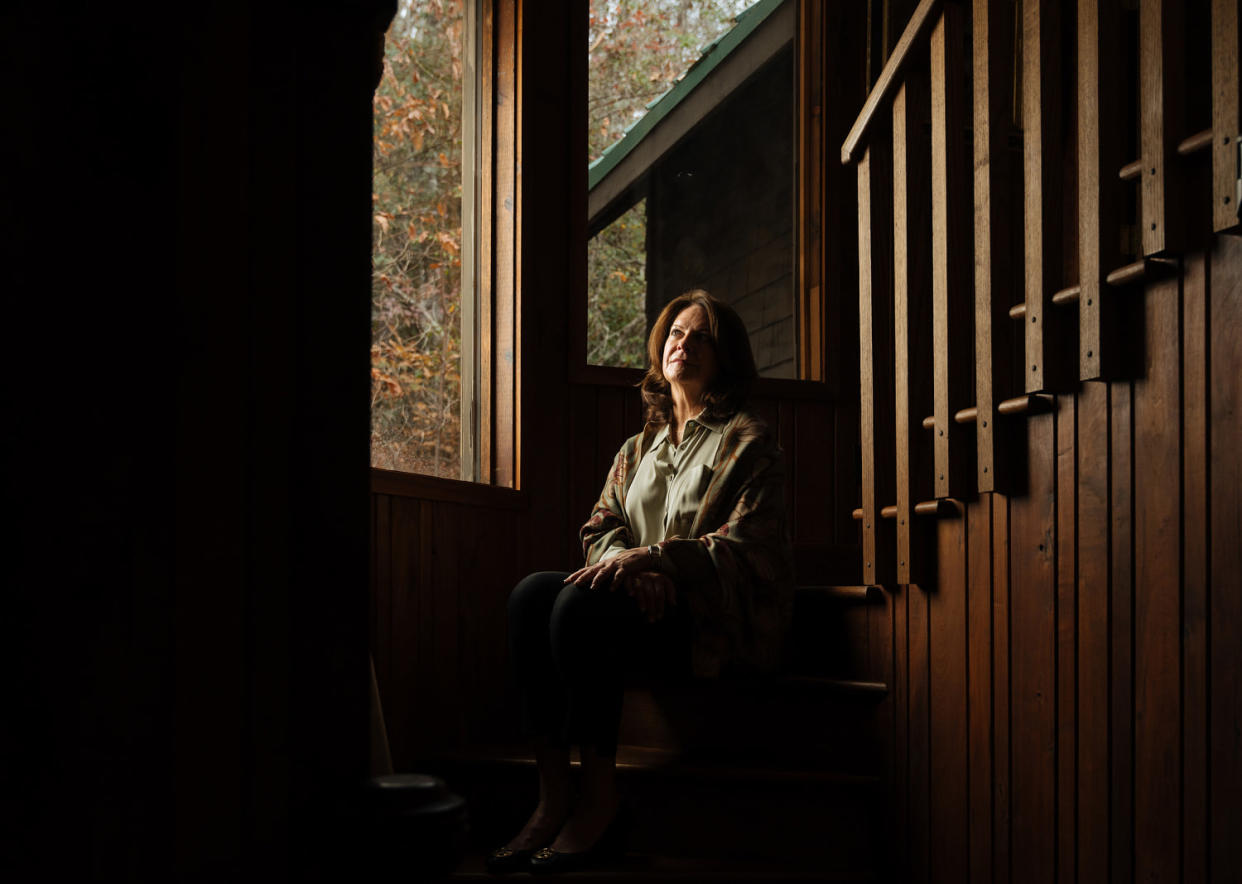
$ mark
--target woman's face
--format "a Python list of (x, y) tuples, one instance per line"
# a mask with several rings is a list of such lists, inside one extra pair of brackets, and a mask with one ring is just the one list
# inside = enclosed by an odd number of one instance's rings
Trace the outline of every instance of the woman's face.
[(717, 355), (706, 312), (699, 304), (692, 304), (681, 311), (674, 319), (665, 342), (663, 351), (662, 370), (665, 378), (672, 384), (696, 389), (700, 392), (706, 389), (718, 373)]

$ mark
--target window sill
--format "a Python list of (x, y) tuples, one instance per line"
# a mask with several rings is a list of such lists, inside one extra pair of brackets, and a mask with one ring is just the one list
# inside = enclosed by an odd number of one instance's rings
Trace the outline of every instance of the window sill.
[(377, 468), (371, 468), (371, 493), (430, 500), (497, 509), (520, 510), (528, 507), (528, 496), (526, 492), (503, 487)]

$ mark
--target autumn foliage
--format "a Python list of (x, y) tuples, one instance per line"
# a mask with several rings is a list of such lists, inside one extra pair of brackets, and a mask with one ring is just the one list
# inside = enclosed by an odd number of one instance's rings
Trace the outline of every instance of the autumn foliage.
[(458, 478), (461, 423), (461, 292), (462, 0), (403, 0), (387, 34), (384, 73), (374, 98), (374, 147), (372, 333), (372, 460), (373, 466)]

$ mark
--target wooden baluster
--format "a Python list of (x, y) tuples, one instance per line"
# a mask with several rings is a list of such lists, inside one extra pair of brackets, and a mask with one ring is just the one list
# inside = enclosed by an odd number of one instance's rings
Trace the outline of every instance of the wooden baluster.
[(1013, 168), (1007, 143), (1012, 117), (1012, 82), (1014, 62), (1011, 49), (1013, 3), (1008, 0), (973, 0), (974, 161), (975, 328), (976, 480), (980, 492), (998, 490), (997, 461), (995, 454), (996, 404), (1011, 391), (1007, 382), (1012, 325), (1006, 309), (1012, 298), (1012, 215), (1007, 209)]
[(1212, 113), (1213, 229), (1218, 232), (1231, 229), (1238, 225), (1238, 207), (1237, 180), (1239, 174), (1237, 137), (1242, 133), (1239, 104), (1239, 61), (1240, 53), (1238, 0), (1212, 0), (1211, 20), (1212, 42)]
[(1034, 392), (1062, 387), (1074, 372), (1067, 371), (1058, 349), (1056, 333), (1063, 330), (1051, 305), (1051, 294), (1058, 289), (1061, 264), (1061, 187), (1060, 0), (1023, 0), (1023, 30), (1022, 112), (1024, 137), (1025, 274), (1025, 391)]
[(896, 504), (897, 582), (905, 585), (922, 580), (920, 545), (915, 539), (927, 530), (914, 531), (914, 506), (931, 495), (933, 466), (927, 434), (920, 424), (923, 416), (932, 408), (932, 392), (927, 368), (933, 364), (931, 337), (928, 333), (931, 301), (929, 289), (930, 202), (926, 188), (919, 183), (928, 180), (930, 149), (922, 127), (930, 108), (926, 77), (912, 69), (893, 101), (893, 185), (895, 368)]
[(1175, 147), (1184, 135), (1184, 0), (1140, 0), (1140, 102), (1141, 194), (1140, 229), (1143, 255), (1149, 256), (1181, 248), (1184, 243), (1182, 215), (1180, 209), (1182, 187)]
[(1078, 0), (1078, 117), (1079, 310), (1079, 379), (1086, 380), (1112, 376), (1118, 350), (1112, 343), (1117, 329), (1116, 298), (1104, 289), (1104, 276), (1122, 263), (1119, 237), (1121, 188), (1112, 173), (1121, 163), (1119, 97), (1122, 93), (1117, 35), (1120, 31), (1119, 0)]
[(967, 119), (963, 94), (965, 55), (964, 11), (956, 4), (947, 4), (931, 33), (929, 48), (931, 79), (932, 139), (932, 270), (933, 301), (935, 497), (973, 496), (973, 445), (967, 445), (966, 429), (954, 420), (955, 411), (970, 405), (973, 397), (973, 351), (962, 342), (972, 340), (973, 301), (971, 292), (967, 152), (964, 134)]
[(880, 528), (880, 508), (894, 497), (894, 479), (891, 467), (895, 458), (891, 446), (894, 439), (893, 418), (891, 242), (888, 235), (892, 225), (887, 216), (891, 202), (888, 149), (883, 136), (873, 133), (873, 141), (864, 151), (858, 163), (859, 301), (860, 357), (860, 419), (864, 564), (863, 581), (871, 586), (891, 582), (893, 557), (891, 528)]

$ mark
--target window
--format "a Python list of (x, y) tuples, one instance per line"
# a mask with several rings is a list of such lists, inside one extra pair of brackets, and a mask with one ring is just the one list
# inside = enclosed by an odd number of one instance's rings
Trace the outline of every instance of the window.
[(401, 0), (386, 37), (384, 72), (374, 102), (372, 365), (372, 467), (507, 486), (515, 486), (517, 395), (521, 357), (517, 350), (517, 186), (520, 164), (517, 148), (517, 0)]
[(794, 40), (796, 4), (793, 0), (703, 0), (596, 0), (591, 6), (589, 124), (587, 362), (596, 365), (643, 366), (645, 334), (664, 305), (689, 288), (704, 288), (734, 306), (748, 327), (761, 376), (797, 377), (795, 295)]
[(469, 470), (462, 460), (462, 438), (469, 430), (469, 420), (463, 421), (463, 329), (471, 313), (464, 263), (462, 179), (464, 134), (463, 75), (466, 69), (465, 12), (463, 1), (402, 0), (386, 35), (384, 73), (374, 98), (372, 348), (372, 466), (457, 479)]

